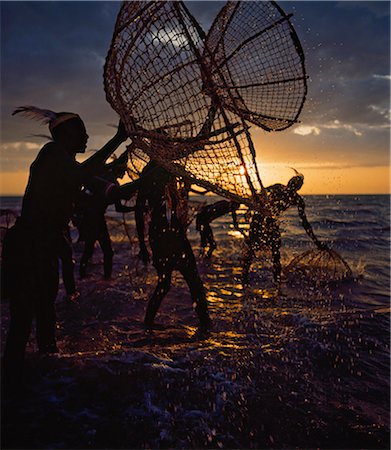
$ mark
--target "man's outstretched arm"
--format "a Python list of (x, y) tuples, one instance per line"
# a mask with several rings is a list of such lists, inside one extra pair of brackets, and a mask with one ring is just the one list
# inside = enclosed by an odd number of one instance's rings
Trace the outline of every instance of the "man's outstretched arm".
[(320, 241), (318, 239), (313, 231), (312, 227), (307, 218), (305, 212), (305, 205), (304, 201), (300, 196), (300, 199), (297, 206), (298, 206), (298, 210), (299, 216), (301, 219), (303, 227), (307, 234), (312, 240), (314, 242), (318, 249), (327, 249), (326, 245)]
[(83, 178), (95, 175), (102, 171), (104, 169), (104, 165), (106, 161), (119, 146), (128, 139), (128, 136), (123, 123), (120, 120), (116, 134), (98, 151), (90, 157), (80, 165), (82, 173)]

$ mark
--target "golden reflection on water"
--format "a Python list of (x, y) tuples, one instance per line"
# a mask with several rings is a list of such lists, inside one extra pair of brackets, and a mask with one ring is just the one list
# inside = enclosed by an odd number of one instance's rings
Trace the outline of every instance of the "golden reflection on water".
[(228, 330), (226, 331), (220, 331), (217, 333), (213, 333), (209, 338), (204, 341), (204, 343), (208, 348), (212, 348), (218, 351), (219, 354), (224, 354), (224, 349), (241, 349), (245, 347), (249, 348), (248, 342), (244, 339), (245, 337), (243, 334)]
[(233, 295), (233, 292), (225, 289), (223, 288), (221, 288), (220, 291), (223, 295)]
[[(210, 338), (206, 342), (206, 344), (208, 344), (212, 347), (216, 349), (240, 349), (244, 346), (238, 344), (234, 342), (221, 341), (219, 338), (219, 340)], [(248, 345), (245, 346), (248, 347)]]
[[(238, 276), (240, 277), (242, 275), (243, 269), (240, 267), (233, 267), (231, 270), (232, 275), (234, 276)], [(236, 285), (234, 286), (236, 287), (240, 287), (238, 288), (242, 289), (242, 285), (240, 284)]]
[(211, 337), (204, 341), (204, 345), (209, 349), (212, 349), (216, 351), (221, 355), (226, 355), (225, 350), (239, 350), (244, 349), (250, 352), (253, 349), (261, 349), (263, 353), (278, 353), (281, 351), (281, 347), (280, 343), (281, 339), (281, 335), (268, 335), (269, 342), (262, 344), (259, 342), (250, 342), (246, 333), (241, 333), (230, 331), (221, 331), (218, 333), (214, 333)]
[(225, 288), (215, 289), (207, 291), (207, 300), (210, 310), (218, 313), (225, 316), (229, 315), (236, 314), (242, 310), (242, 293), (231, 290)]
[(240, 231), (234, 230), (230, 230), (226, 233), (230, 236), (237, 238), (243, 239), (244, 237)]
[(252, 293), (257, 295), (264, 299), (272, 299), (278, 297), (279, 293), (278, 289), (277, 288), (267, 289), (255, 288), (251, 290)]
[(183, 328), (185, 332), (185, 333), (188, 337), (192, 337), (197, 333), (198, 329), (197, 327), (193, 326), (191, 326), (185, 325)]

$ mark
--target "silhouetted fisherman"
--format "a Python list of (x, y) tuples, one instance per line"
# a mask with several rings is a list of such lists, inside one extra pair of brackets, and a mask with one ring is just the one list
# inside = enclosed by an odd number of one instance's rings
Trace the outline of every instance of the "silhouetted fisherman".
[(230, 212), (231, 212), (234, 226), (238, 229), (236, 210), (240, 208), (240, 203), (233, 201), (222, 200), (212, 204), (204, 206), (196, 216), (196, 229), (200, 232), (202, 253), (204, 253), (207, 246), (209, 248), (205, 257), (210, 258), (217, 246), (215, 241), (210, 223), (216, 219)]
[[(16, 223), (8, 232), (4, 240), (2, 260), (5, 267), (5, 289), (10, 300), (10, 308), (11, 318), (4, 355), (5, 371), (8, 380), (17, 380), (21, 374), (26, 346), (30, 333), (33, 318), (36, 317), (36, 330), (39, 352), (50, 353), (58, 352), (55, 337), (55, 324), (56, 320), (54, 304), (58, 290), (58, 260), (60, 256), (63, 231), (67, 226), (72, 214), (74, 203), (84, 180), (100, 172), (106, 160), (127, 138), (124, 126), (120, 123), (116, 134), (103, 148), (81, 164), (75, 160), (76, 153), (85, 153), (88, 136), (83, 122), (77, 114), (64, 112), (58, 113), (33, 107), (21, 107), (13, 112), (38, 119), (48, 124), (53, 140), (43, 147), (30, 168), (30, 174), (23, 201), (21, 214)], [(114, 190), (107, 195), (114, 195)]]
[(153, 161), (147, 164), (142, 173), (144, 180), (139, 190), (136, 205), (136, 221), (140, 247), (140, 256), (146, 264), (149, 260), (149, 254), (145, 243), (144, 226), (144, 217), (145, 205), (148, 204), (151, 214), (151, 218), (149, 226), (149, 241), (152, 252), (153, 264), (157, 271), (158, 277), (158, 282), (154, 292), (148, 303), (144, 324), (149, 329), (155, 328), (154, 320), (160, 305), (164, 297), (168, 292), (171, 286), (172, 271), (178, 270), (183, 276), (190, 290), (192, 301), (199, 319), (201, 328), (207, 329), (210, 324), (204, 287), (197, 268), (196, 261), (185, 231), (184, 225), (178, 217), (178, 197), (175, 177)]
[[(151, 218), (149, 226), (149, 241), (152, 252), (153, 264), (157, 271), (158, 277), (158, 282), (154, 292), (148, 304), (144, 323), (147, 329), (155, 328), (154, 320), (161, 303), (171, 286), (171, 279), (173, 270), (178, 270), (183, 276), (190, 290), (192, 301), (200, 322), (200, 328), (206, 330), (210, 325), (205, 290), (198, 271), (193, 251), (186, 235), (187, 219), (187, 202), (186, 198), (190, 189), (190, 184), (185, 180), (180, 180), (183, 184), (183, 197), (181, 202), (177, 186), (177, 179), (152, 159), (145, 167), (141, 174), (142, 183), (138, 192), (136, 204), (136, 224), (140, 247), (140, 257), (146, 265), (149, 260), (149, 254), (145, 243), (144, 224), (144, 215), (147, 203), (151, 214)], [(209, 109), (204, 123), (196, 137), (205, 139), (209, 137), (217, 111), (217, 102), (213, 101)], [(205, 144), (196, 142), (189, 146), (179, 147), (179, 155), (183, 157), (203, 148)], [(151, 140), (151, 146), (161, 147), (162, 143)], [(166, 136), (165, 129), (154, 130)]]
[[(107, 226), (105, 215), (109, 203), (102, 187), (96, 188), (90, 188), (86, 187), (81, 193), (76, 206), (76, 213), (79, 232), (79, 240), (84, 240), (85, 244), (83, 254), (81, 258), (79, 274), (81, 278), (86, 277), (88, 262), (92, 256), (94, 251), (95, 242), (98, 241), (103, 253), (104, 279), (110, 279), (112, 273), (113, 261), (113, 253), (110, 236)], [(120, 157), (113, 162), (106, 165), (105, 170), (100, 176), (103, 187), (107, 181), (112, 185), (119, 186), (117, 179), (124, 177), (127, 168), (128, 154), (126, 150)], [(134, 207), (128, 207), (122, 204), (120, 200), (114, 202), (116, 212), (127, 212), (134, 211)]]
[(267, 216), (259, 212), (254, 212), (250, 225), (249, 235), (245, 242), (246, 246), (244, 258), (243, 283), (248, 284), (248, 277), (251, 264), (255, 255), (255, 251), (267, 247), (271, 248), (273, 267), (273, 274), (274, 280), (280, 287), (281, 277), (281, 265), (280, 258), (281, 236), (279, 225), (279, 218), (280, 214), (292, 206), (297, 206), (299, 215), (304, 229), (308, 235), (319, 249), (324, 249), (328, 247), (319, 241), (315, 235), (305, 213), (305, 204), (303, 199), (297, 192), (302, 186), (304, 182), (304, 176), (295, 171), (297, 175), (291, 178), (286, 186), (282, 184), (275, 184), (266, 188), (271, 215)]

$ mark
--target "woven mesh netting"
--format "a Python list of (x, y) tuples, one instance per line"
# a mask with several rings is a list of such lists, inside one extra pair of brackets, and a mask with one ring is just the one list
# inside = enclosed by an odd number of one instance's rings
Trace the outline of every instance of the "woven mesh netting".
[[(125, 2), (120, 9), (110, 49), (106, 60), (104, 81), (107, 99), (123, 120), (133, 141), (133, 147), (145, 153), (167, 169), (221, 195), (233, 198), (258, 209), (257, 193), (263, 188), (255, 161), (255, 152), (246, 119), (269, 129), (284, 129), (296, 120), (305, 95), (305, 78), (299, 45), (289, 21), (276, 5), (263, 6), (264, 2), (228, 3), (218, 16), (206, 40), (202, 30), (181, 1), (168, 2)], [(282, 61), (293, 51), (295, 55), (288, 60), (295, 61), (297, 72), (283, 72), (292, 65)], [(274, 21), (283, 21), (271, 27), (277, 31), (263, 31), (260, 36), (252, 38), (249, 34), (259, 34), (265, 25)], [(285, 75), (301, 79), (293, 82), (283, 82)], [(268, 50), (262, 51), (264, 42), (268, 42)], [(246, 28), (249, 32), (245, 34), (236, 32)], [(296, 84), (302, 88), (299, 102), (299, 89), (295, 88)], [(252, 79), (253, 87), (245, 87)], [(230, 17), (224, 26), (228, 10)], [(266, 82), (267, 86), (257, 86)]]
[(292, 260), (285, 269), (286, 276), (293, 276), (297, 278), (305, 277), (308, 278), (313, 278), (319, 281), (334, 281), (352, 277), (352, 270), (344, 259), (336, 252), (330, 249), (318, 250), (309, 250), (299, 255)]
[(112, 42), (106, 61), (104, 82), (107, 98), (110, 103), (125, 121), (128, 130), (131, 134), (163, 129), (169, 137), (194, 137), (199, 133), (207, 114), (211, 102), (209, 97), (200, 95), (202, 91), (202, 81), (200, 76), (199, 63), (192, 47), (202, 50), (204, 40), (186, 15), (182, 15), (182, 10), (176, 2), (124, 2), (119, 12)]
[[(259, 203), (254, 201), (254, 197), (251, 189), (255, 188), (259, 191), (261, 189), (256, 176), (256, 168), (251, 159), (251, 153), (249, 149), (248, 131), (241, 129), (239, 133), (232, 135), (227, 131), (218, 137), (197, 144), (203, 149), (196, 151), (196, 145), (190, 146), (171, 142), (168, 148), (165, 147), (167, 141), (156, 142), (152, 139), (136, 139), (129, 148), (129, 168), (132, 173), (131, 178), (135, 180), (149, 160), (149, 155), (170, 171), (180, 176), (184, 176), (190, 181), (223, 196), (228, 197), (247, 204), (253, 208), (259, 209)], [(174, 148), (185, 151), (190, 148), (193, 152), (180, 160), (168, 160), (164, 158), (167, 153), (172, 152)], [(243, 156), (243, 163), (237, 152), (236, 145), (248, 153)], [(199, 153), (202, 153), (202, 168), (200, 169)], [(232, 144), (226, 147), (227, 142)], [(220, 157), (223, 161), (219, 161)]]
[(207, 37), (204, 56), (215, 84), (220, 91), (225, 105), (246, 119), (269, 131), (283, 130), (295, 123), (302, 108), (307, 90), (303, 50), (288, 17), (275, 2), (257, 1), (248, 2), (228, 2), (218, 15)]

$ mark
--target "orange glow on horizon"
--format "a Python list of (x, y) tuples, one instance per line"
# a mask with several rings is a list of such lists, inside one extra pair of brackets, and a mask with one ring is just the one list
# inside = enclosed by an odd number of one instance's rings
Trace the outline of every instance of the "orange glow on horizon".
[(29, 173), (28, 171), (19, 171), (15, 172), (2, 172), (0, 178), (0, 196), (19, 196), (23, 195), (27, 184)]
[[(296, 164), (295, 167), (298, 171), (304, 174), (305, 179), (303, 187), (300, 191), (300, 193), (309, 195), (314, 194), (390, 194), (390, 166), (368, 167), (321, 167), (311, 166), (308, 164)], [(16, 172), (2, 172), (0, 179), (0, 196), (19, 196), (23, 195), (28, 179), (28, 171), (18, 171)], [(295, 174), (288, 164), (259, 164), (259, 170), (261, 178), (265, 186), (277, 183), (286, 184), (290, 178)], [(120, 181), (121, 184), (128, 181), (127, 177)]]
[[(338, 166), (332, 167), (319, 165), (317, 166), (308, 164), (296, 164), (296, 169), (304, 175), (304, 184), (299, 193), (310, 195), (323, 194), (390, 194), (390, 166), (366, 167), (350, 167)], [(288, 165), (258, 164), (261, 178), (265, 186), (277, 183), (286, 184), (294, 174), (293, 170)]]

